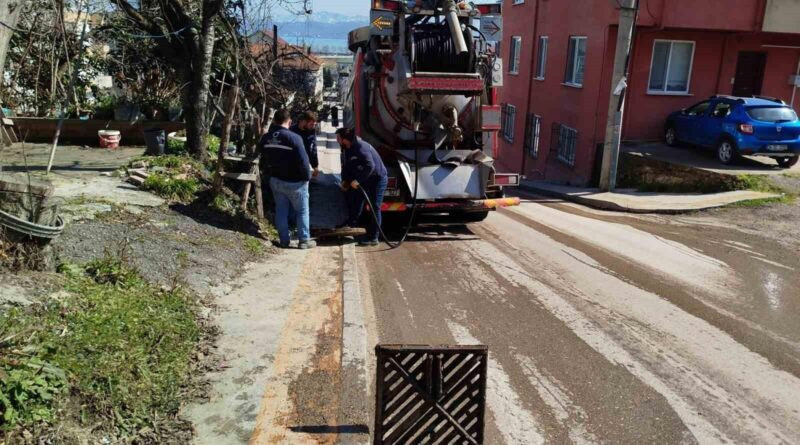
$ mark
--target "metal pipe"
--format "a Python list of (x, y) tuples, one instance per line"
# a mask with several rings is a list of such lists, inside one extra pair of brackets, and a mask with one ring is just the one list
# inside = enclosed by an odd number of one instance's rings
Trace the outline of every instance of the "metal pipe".
[(462, 54), (468, 52), (468, 50), (461, 27), (458, 16), (458, 9), (454, 0), (446, 0), (444, 9), (446, 17), (454, 43), (457, 54)]

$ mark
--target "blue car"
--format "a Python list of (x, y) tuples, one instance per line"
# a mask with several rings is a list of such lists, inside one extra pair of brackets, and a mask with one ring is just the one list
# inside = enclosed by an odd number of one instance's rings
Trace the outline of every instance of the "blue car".
[(718, 160), (724, 164), (735, 162), (741, 155), (766, 156), (775, 159), (780, 167), (788, 168), (796, 164), (800, 158), (800, 121), (794, 110), (779, 99), (760, 97), (751, 97), (714, 96), (709, 99), (669, 115), (665, 128), (665, 141), (669, 146), (674, 146), (681, 142), (715, 149)]

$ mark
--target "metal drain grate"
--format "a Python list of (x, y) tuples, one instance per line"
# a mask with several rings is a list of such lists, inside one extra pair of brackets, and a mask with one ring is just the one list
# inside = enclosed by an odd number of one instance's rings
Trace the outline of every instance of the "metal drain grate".
[(377, 372), (376, 407), (374, 437), (374, 444), (483, 444), (488, 347), (484, 346), (454, 346), (378, 345), (376, 349), (377, 361)]

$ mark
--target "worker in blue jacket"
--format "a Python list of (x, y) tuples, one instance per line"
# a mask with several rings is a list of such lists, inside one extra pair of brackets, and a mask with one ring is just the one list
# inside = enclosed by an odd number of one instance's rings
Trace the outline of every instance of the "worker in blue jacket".
[(373, 246), (378, 245), (379, 229), (382, 221), (381, 208), (388, 180), (386, 167), (377, 151), (370, 144), (355, 136), (354, 130), (350, 128), (341, 128), (336, 131), (337, 140), (344, 153), (344, 163), (342, 167), (342, 188), (348, 194), (349, 214), (349, 226), (356, 226), (363, 211), (365, 203), (363, 195), (358, 188), (363, 188), (372, 204), (370, 211), (374, 213), (375, 218), (371, 218), (367, 227), (366, 237), (360, 240), (358, 246)]
[(259, 146), (270, 177), (270, 186), (275, 200), (275, 225), (279, 235), (281, 248), (288, 248), (290, 243), (289, 220), (290, 210), (294, 209), (300, 249), (308, 249), (316, 245), (310, 237), (309, 198), (309, 181), (311, 177), (311, 167), (302, 138), (289, 130), (291, 119), (288, 110), (283, 109), (276, 112), (269, 130), (261, 139)]
[(317, 176), (319, 172), (319, 166), (316, 135), (316, 124), (318, 120), (317, 113), (310, 111), (306, 111), (299, 115), (297, 124), (290, 127), (291, 131), (299, 135), (303, 140), (310, 164), (313, 169), (313, 177)]

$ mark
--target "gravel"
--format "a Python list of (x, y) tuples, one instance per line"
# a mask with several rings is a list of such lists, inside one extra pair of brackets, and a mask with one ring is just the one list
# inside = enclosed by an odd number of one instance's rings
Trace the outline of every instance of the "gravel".
[(252, 242), (244, 245), (248, 236), (258, 235), (258, 228), (248, 221), (217, 213), (198, 205), (148, 208), (139, 208), (134, 212), (124, 209), (101, 215), (94, 219), (77, 222), (66, 227), (62, 235), (54, 244), (60, 260), (76, 263), (84, 263), (108, 255), (119, 256), (136, 268), (143, 277), (149, 281), (166, 286), (183, 284), (200, 294), (207, 294), (214, 287), (234, 278), (245, 264), (256, 259), (270, 250), (265, 241), (261, 240), (262, 249), (254, 249)]

